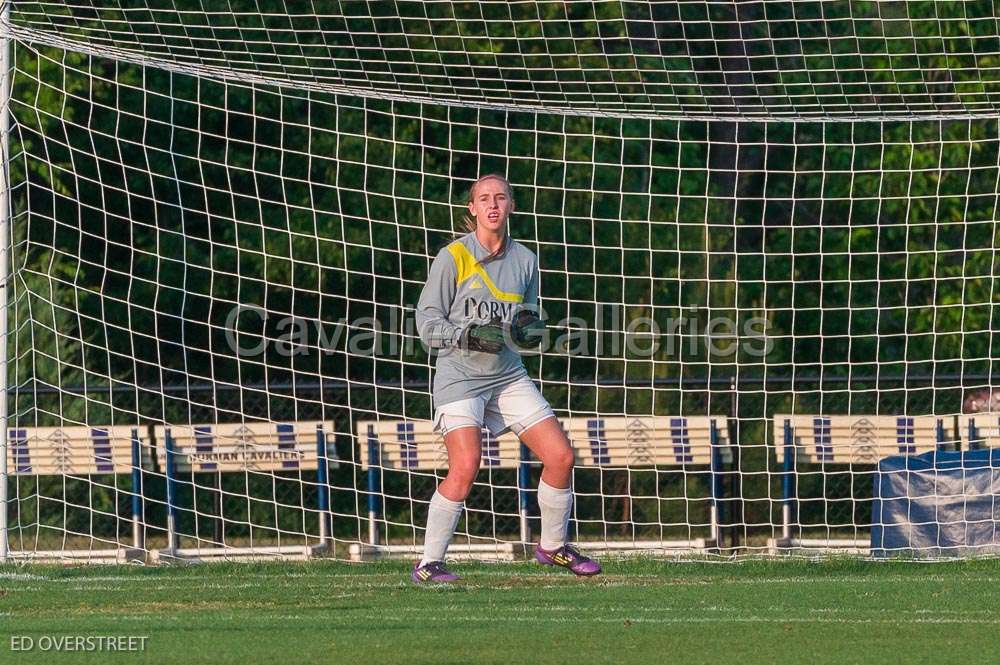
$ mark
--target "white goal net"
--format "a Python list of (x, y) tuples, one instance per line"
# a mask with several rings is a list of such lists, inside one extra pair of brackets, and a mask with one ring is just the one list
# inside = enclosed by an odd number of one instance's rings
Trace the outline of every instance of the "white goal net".
[[(101, 560), (228, 557), (411, 556), (420, 549), (428, 499), (445, 471), (440, 438), (430, 431), (432, 358), (417, 337), (412, 313), (432, 258), (456, 233), (467, 187), (480, 173), (503, 172), (515, 189), (512, 235), (538, 254), (550, 340), (525, 365), (559, 416), (577, 451), (572, 539), (591, 550), (736, 554), (847, 549), (868, 554), (888, 531), (884, 458), (989, 448), (999, 433), (993, 379), (1000, 164), (1000, 35), (994, 3), (803, 1), (332, 2), (70, 1), (4, 3), (5, 253), (6, 422), (1, 470), (0, 558)], [(517, 557), (537, 533), (537, 464), (512, 437), (484, 441), (484, 460), (452, 553), (477, 557)], [(964, 551), (951, 536), (994, 527), (998, 514), (951, 511), (931, 543), (882, 547), (938, 555)], [(937, 497), (953, 506), (992, 500), (991, 488), (970, 484)]]

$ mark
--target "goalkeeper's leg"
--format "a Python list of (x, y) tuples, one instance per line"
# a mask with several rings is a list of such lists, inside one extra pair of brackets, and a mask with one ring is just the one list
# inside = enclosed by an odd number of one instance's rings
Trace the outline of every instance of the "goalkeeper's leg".
[(532, 425), (518, 435), (544, 465), (538, 490), (538, 502), (541, 514), (541, 536), (536, 552), (536, 558), (540, 563), (568, 568), (577, 575), (594, 575), (601, 571), (598, 563), (583, 555), (568, 543), (568, 525), (572, 510), (573, 498), (571, 483), (574, 457), (572, 449), (566, 436), (555, 417), (548, 417)]
[(445, 430), (444, 438), (449, 458), (449, 472), (433, 495), (429, 506), (423, 556), (411, 575), (415, 582), (439, 582), (454, 581), (459, 578), (445, 569), (442, 563), (464, 507), (464, 501), (471, 489), (479, 468), (481, 453), (481, 426), (474, 422), (466, 423), (452, 421), (452, 428)]

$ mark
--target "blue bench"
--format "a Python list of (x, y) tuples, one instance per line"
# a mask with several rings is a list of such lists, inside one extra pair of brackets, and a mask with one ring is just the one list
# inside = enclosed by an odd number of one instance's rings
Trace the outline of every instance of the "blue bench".
[[(329, 491), (328, 468), (336, 468), (336, 450), (327, 444), (329, 426), (326, 422), (300, 421), (287, 423), (257, 422), (223, 424), (159, 425), (154, 429), (158, 456), (167, 480), (167, 548), (151, 552), (152, 560), (186, 558), (224, 558), (246, 556), (291, 556), (297, 558), (307, 558), (325, 551), (329, 544)], [(291, 471), (315, 471), (318, 497), (319, 530), (318, 545), (178, 548), (177, 522), (179, 509), (178, 484), (185, 481), (180, 476), (201, 473), (269, 473)]]
[(72, 476), (84, 478), (97, 485), (93, 477), (101, 475), (130, 476), (131, 484), (127, 490), (119, 490), (116, 480), (113, 491), (123, 491), (131, 497), (132, 542), (128, 544), (100, 539), (92, 534), (79, 534), (114, 546), (83, 550), (38, 550), (23, 553), (11, 552), (12, 556), (41, 561), (85, 559), (97, 562), (118, 562), (142, 558), (144, 554), (143, 499), (143, 470), (152, 469), (152, 455), (144, 427), (116, 426), (87, 426), (76, 425), (61, 427), (14, 427), (7, 430), (7, 469), (10, 476)]
[[(635, 416), (602, 418), (596, 417), (561, 418), (560, 422), (574, 449), (577, 468), (628, 469), (668, 467), (686, 469), (706, 468), (711, 477), (709, 487), (710, 517), (706, 537), (681, 540), (580, 543), (582, 548), (607, 551), (656, 549), (697, 550), (715, 546), (719, 541), (719, 501), (722, 497), (722, 474), (724, 465), (732, 461), (725, 416), (696, 417)], [(359, 465), (366, 473), (369, 526), (368, 545), (351, 547), (354, 558), (400, 554), (412, 555), (421, 552), (418, 545), (380, 544), (379, 524), (384, 521), (382, 483), (384, 472), (441, 472), (447, 469), (447, 455), (442, 436), (434, 431), (429, 420), (369, 420), (356, 423)], [(520, 528), (520, 543), (453, 544), (448, 553), (460, 555), (496, 554), (499, 558), (511, 558), (532, 540), (528, 520), (532, 488), (529, 488), (530, 469), (534, 463), (527, 448), (512, 433), (494, 439), (484, 431), (483, 468), (516, 470)]]
[[(915, 455), (931, 451), (951, 449), (954, 443), (948, 439), (942, 418), (932, 416), (818, 415), (796, 415), (776, 414), (773, 419), (774, 450), (781, 479), (781, 538), (768, 540), (769, 549), (773, 552), (794, 548), (838, 549), (867, 552), (871, 539), (859, 538), (804, 538), (793, 534), (800, 502), (804, 500), (829, 500), (827, 496), (804, 499), (798, 493), (799, 478), (804, 475), (828, 473), (828, 465), (834, 471), (863, 466), (868, 474), (874, 473), (880, 459), (896, 455)], [(840, 526), (863, 526), (825, 524), (828, 529)]]

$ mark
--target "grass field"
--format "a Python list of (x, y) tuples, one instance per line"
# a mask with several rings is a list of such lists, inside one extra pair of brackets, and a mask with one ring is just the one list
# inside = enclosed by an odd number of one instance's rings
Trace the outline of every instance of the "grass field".
[[(644, 663), (964, 663), (996, 662), (1000, 655), (1000, 565), (995, 560), (930, 564), (836, 560), (823, 562), (758, 560), (738, 563), (700, 563), (630, 560), (606, 562), (606, 575), (584, 580), (529, 564), (455, 564), (464, 581), (431, 589), (412, 586), (405, 563), (350, 564), (327, 562), (272, 564), (210, 564), (180, 567), (0, 567), (0, 663), (320, 663), (463, 663)], [(149, 638), (143, 653), (108, 653), (11, 651), (10, 635), (39, 638), (43, 635), (143, 635)]]

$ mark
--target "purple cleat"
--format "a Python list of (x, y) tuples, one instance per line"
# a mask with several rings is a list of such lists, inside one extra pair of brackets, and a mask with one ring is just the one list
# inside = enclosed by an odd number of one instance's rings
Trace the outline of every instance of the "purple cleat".
[(415, 583), (421, 584), (426, 583), (436, 583), (453, 582), (457, 581), (461, 578), (446, 569), (441, 561), (433, 561), (421, 566), (419, 561), (415, 566), (411, 574), (411, 580)]
[(552, 565), (567, 568), (579, 576), (591, 576), (601, 573), (601, 567), (597, 562), (581, 554), (578, 550), (567, 544), (555, 550), (547, 551), (538, 546), (535, 551), (535, 557), (538, 562), (545, 565)]

